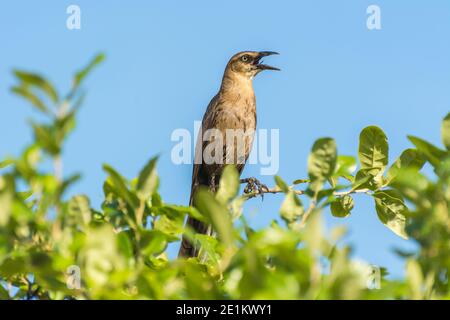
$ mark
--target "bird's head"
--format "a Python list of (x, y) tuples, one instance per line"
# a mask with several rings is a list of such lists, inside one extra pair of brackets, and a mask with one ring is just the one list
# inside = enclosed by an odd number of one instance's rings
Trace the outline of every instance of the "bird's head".
[(262, 63), (262, 58), (266, 57), (271, 55), (278, 54), (277, 52), (267, 51), (256, 52), (254, 51), (246, 51), (235, 54), (230, 60), (227, 65), (227, 71), (232, 72), (245, 77), (251, 79), (255, 76), (260, 72), (264, 70), (275, 70), (279, 71), (280, 69), (267, 65)]

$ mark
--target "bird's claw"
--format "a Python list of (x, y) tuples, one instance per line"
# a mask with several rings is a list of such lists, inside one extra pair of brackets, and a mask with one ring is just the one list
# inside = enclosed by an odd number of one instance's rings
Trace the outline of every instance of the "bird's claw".
[(264, 198), (264, 193), (268, 191), (268, 187), (264, 184), (263, 184), (257, 179), (253, 177), (249, 178), (243, 179), (242, 178), (241, 183), (247, 183), (247, 184), (244, 189), (244, 193), (247, 194), (255, 193), (257, 195), (261, 195), (262, 199)]

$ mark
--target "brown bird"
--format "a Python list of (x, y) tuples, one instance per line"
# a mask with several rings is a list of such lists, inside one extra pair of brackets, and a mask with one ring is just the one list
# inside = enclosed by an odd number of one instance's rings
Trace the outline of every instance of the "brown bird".
[[(251, 51), (236, 53), (229, 61), (225, 69), (220, 89), (209, 104), (203, 118), (201, 129), (197, 142), (195, 152), (196, 161), (193, 168), (190, 205), (193, 205), (193, 196), (199, 186), (208, 186), (214, 193), (223, 168), (228, 164), (234, 164), (240, 175), (251, 151), (256, 123), (256, 101), (252, 81), (257, 74), (264, 70), (280, 70), (261, 63), (261, 58), (278, 53), (270, 51), (255, 52)], [(199, 247), (184, 236), (183, 237), (179, 253), (179, 257), (194, 257), (198, 255)], [(211, 226), (189, 216), (187, 223), (196, 233), (211, 235), (213, 231)], [(249, 183), (249, 189), (266, 187), (253, 178), (240, 180), (244, 183)], [(230, 132), (233, 134), (231, 143), (227, 137)]]

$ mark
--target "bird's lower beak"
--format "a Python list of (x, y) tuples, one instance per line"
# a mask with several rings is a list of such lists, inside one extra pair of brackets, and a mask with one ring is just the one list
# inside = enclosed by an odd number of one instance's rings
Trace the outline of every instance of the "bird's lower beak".
[(280, 71), (280, 69), (272, 66), (260, 63), (261, 59), (267, 56), (280, 54), (279, 53), (271, 51), (262, 51), (258, 53), (258, 57), (256, 60), (256, 67), (260, 70), (273, 70)]

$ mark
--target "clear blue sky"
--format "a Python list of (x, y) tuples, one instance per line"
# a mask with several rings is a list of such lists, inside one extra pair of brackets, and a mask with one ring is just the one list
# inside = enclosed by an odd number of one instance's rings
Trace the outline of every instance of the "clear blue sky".
[[(258, 122), (259, 128), (280, 128), (280, 175), (287, 180), (306, 177), (306, 159), (314, 139), (332, 135), (337, 141), (340, 154), (356, 155), (358, 134), (363, 127), (374, 124), (382, 127), (389, 137), (391, 160), (410, 145), (405, 135), (414, 134), (440, 145), (439, 127), (441, 119), (450, 109), (450, 4), (449, 0), (421, 1), (312, 0), (308, 1), (113, 1), (17, 1), (3, 2), (0, 6), (1, 61), (0, 66), (0, 158), (10, 154), (17, 155), (32, 138), (26, 119), (36, 115), (28, 105), (7, 91), (14, 82), (10, 71), (14, 67), (43, 72), (64, 91), (69, 87), (72, 71), (85, 64), (96, 52), (104, 51), (108, 60), (86, 81), (87, 100), (80, 114), (77, 128), (68, 143), (64, 157), (66, 173), (83, 172), (83, 180), (71, 191), (87, 193), (98, 207), (102, 196), (102, 162), (110, 163), (126, 176), (132, 178), (152, 155), (160, 153), (159, 172), (162, 178), (161, 192), (165, 201), (186, 204), (189, 198), (191, 166), (174, 166), (170, 160), (170, 133), (177, 128), (192, 128), (194, 120), (200, 120), (210, 98), (217, 92), (225, 64), (231, 55), (242, 50), (275, 50), (280, 54), (269, 61), (283, 70), (278, 73), (263, 73), (254, 80), (258, 104)], [(403, 263), (392, 251), (392, 247), (413, 248), (412, 244), (395, 236), (378, 221), (371, 199), (356, 197), (356, 208), (350, 218), (341, 221), (326, 215), (328, 225), (347, 224), (351, 234), (344, 240), (355, 245), (355, 256), (374, 264), (386, 266), (394, 276), (401, 276)], [(282, 196), (267, 196), (264, 202), (253, 200), (247, 204), (251, 224), (257, 228), (266, 225), (275, 218)], [(382, 31), (369, 31), (366, 27), (366, 8), (373, 3), (382, 9)], [(81, 30), (69, 31), (66, 27), (66, 7), (77, 3), (81, 8)], [(258, 166), (249, 166), (243, 176), (258, 175)], [(263, 183), (272, 184), (272, 178), (262, 177)]]

